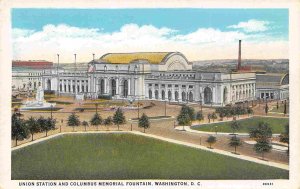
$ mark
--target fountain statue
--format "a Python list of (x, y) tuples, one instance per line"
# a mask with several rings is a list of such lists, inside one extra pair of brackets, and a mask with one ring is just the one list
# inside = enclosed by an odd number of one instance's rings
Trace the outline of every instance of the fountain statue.
[(49, 103), (44, 100), (44, 91), (42, 87), (43, 86), (39, 86), (37, 90), (36, 97), (37, 98), (33, 101), (26, 101), (24, 105), (21, 106), (20, 110), (26, 110), (43, 109), (47, 109), (52, 108), (57, 104), (55, 103)]

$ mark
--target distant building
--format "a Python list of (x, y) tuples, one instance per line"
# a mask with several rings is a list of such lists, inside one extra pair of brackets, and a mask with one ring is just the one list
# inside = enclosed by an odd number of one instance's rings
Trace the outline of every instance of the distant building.
[(34, 60), (27, 61), (15, 60), (17, 61), (12, 61), (12, 89), (15, 90), (35, 90), (39, 86), (42, 84), (42, 75), (44, 71), (45, 70), (50, 69), (54, 66), (52, 62), (37, 60), (39, 61), (32, 61)]
[(279, 99), (279, 100), (283, 99), (287, 99), (289, 96), (289, 74), (269, 73), (265, 73), (263, 74), (257, 74), (256, 77), (256, 91), (257, 98), (264, 99)]
[(33, 60), (25, 61), (19, 60), (15, 60), (13, 61), (12, 62), (12, 67), (15, 68), (22, 67), (20, 68), (37, 69), (49, 69), (53, 67), (53, 62), (49, 62), (44, 60)]

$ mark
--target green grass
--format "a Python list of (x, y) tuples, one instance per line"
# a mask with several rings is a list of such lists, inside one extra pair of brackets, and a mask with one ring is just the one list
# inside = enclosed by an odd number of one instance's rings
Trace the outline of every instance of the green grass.
[[(274, 134), (278, 134), (284, 132), (284, 127), (288, 122), (288, 118), (280, 118), (262, 117), (255, 117), (246, 119), (238, 120), (241, 126), (241, 129), (236, 133), (248, 133), (250, 128), (258, 125), (259, 122), (267, 122), (271, 128), (273, 133)], [(231, 126), (230, 128), (231, 122), (231, 121), (227, 122), (217, 123), (208, 124), (192, 127), (192, 129), (201, 131), (214, 132), (215, 132), (215, 128), (217, 125), (217, 130), (218, 132), (231, 133), (232, 131)], [(226, 121), (226, 118), (223, 119)]]
[(36, 144), (16, 150), (12, 152), (12, 179), (16, 180), (71, 179), (158, 179), (288, 179), (288, 171), (226, 156), (204, 151), (141, 136), (126, 134), (72, 134), (62, 136)]
[[(284, 111), (284, 105), (279, 105), (279, 107), (277, 110), (276, 104), (270, 111), (270, 112), (283, 113)], [(289, 107), (287, 104), (287, 115), (289, 112)]]

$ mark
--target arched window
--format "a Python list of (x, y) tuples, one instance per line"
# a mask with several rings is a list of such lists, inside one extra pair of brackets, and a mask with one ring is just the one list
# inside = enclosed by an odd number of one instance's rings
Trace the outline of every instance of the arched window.
[(178, 91), (175, 91), (175, 101), (178, 101), (179, 100), (179, 96)]
[(104, 84), (105, 86), (104, 81), (105, 83), (104, 79), (100, 79), (100, 83), (99, 81), (100, 86), (99, 89), (98, 89), (100, 94), (104, 94), (104, 86), (105, 88)]
[(158, 96), (158, 90), (155, 90), (155, 99), (158, 99), (159, 94)]
[(126, 98), (127, 98), (128, 94), (128, 80), (124, 80), (123, 83), (123, 97)]
[(165, 100), (165, 91), (163, 89), (161, 93), (162, 97), (162, 100)]
[(170, 101), (172, 99), (172, 95), (171, 91), (168, 91), (168, 100)]
[(190, 90), (189, 95), (189, 101), (192, 102), (193, 100), (193, 94)]
[(111, 95), (114, 96), (116, 95), (116, 81), (117, 80), (113, 79), (111, 81)]
[(182, 92), (182, 101), (186, 101), (186, 93), (184, 92)]
[(149, 95), (149, 99), (152, 99), (152, 90), (150, 90), (148, 91)]
[(212, 92), (211, 88), (207, 87), (204, 89), (204, 103), (207, 104), (208, 104), (212, 103)]

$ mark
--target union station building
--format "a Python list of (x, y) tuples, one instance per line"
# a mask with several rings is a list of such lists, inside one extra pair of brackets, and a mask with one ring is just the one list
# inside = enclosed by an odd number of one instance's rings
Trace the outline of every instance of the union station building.
[(206, 72), (194, 70), (192, 65), (182, 53), (178, 52), (145, 52), (141, 53), (109, 53), (104, 55), (98, 59), (95, 59), (87, 64), (87, 70), (72, 70), (72, 71), (61, 69), (44, 71), (42, 78), (42, 85), (45, 90), (53, 90), (60, 95), (70, 95), (83, 94), (87, 98), (99, 98), (103, 96), (108, 96), (114, 99), (126, 99), (155, 100), (161, 101), (201, 103), (204, 105), (219, 106), (252, 100), (256, 99), (256, 74), (252, 72)]

